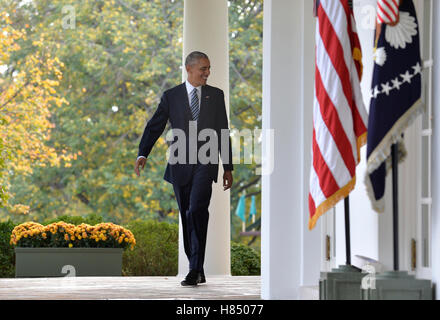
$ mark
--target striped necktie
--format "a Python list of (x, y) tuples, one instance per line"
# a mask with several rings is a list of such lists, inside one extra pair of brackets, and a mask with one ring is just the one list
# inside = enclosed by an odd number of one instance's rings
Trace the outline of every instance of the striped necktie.
[(196, 88), (194, 88), (192, 92), (191, 104), (190, 107), (193, 118), (193, 120), (197, 121), (199, 117), (200, 110), (199, 109), (199, 101)]

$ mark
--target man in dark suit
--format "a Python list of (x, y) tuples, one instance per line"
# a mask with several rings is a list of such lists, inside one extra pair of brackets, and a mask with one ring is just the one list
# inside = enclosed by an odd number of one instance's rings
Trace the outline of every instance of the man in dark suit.
[[(203, 266), (204, 261), (209, 214), (208, 209), (212, 192), (212, 181), (217, 182), (219, 152), (221, 157), (224, 169), (223, 182), (224, 191), (232, 187), (232, 156), (227, 116), (223, 91), (219, 89), (206, 84), (210, 73), (210, 61), (206, 54), (195, 51), (188, 55), (185, 62), (188, 77), (186, 82), (164, 92), (156, 112), (147, 124), (140, 142), (138, 157), (135, 164), (135, 172), (139, 176), (139, 170), (144, 168), (149, 154), (154, 144), (163, 132), (169, 120), (172, 128), (174, 140), (172, 145), (181, 146), (182, 135), (176, 133), (184, 133), (184, 148), (174, 148), (177, 153), (171, 151), (164, 178), (173, 185), (174, 190), (181, 216), (184, 245), (185, 252), (189, 261), (189, 273), (181, 283), (184, 286), (191, 286), (206, 282)], [(198, 135), (202, 130), (209, 138), (208, 144), (214, 148), (200, 148), (204, 145)]]

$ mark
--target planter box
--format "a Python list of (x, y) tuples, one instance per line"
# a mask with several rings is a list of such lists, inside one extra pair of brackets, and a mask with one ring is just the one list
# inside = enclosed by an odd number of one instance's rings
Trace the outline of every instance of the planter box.
[(52, 277), (75, 276), (121, 276), (122, 266), (122, 255), (123, 249), (119, 248), (23, 248), (15, 247), (16, 261), (16, 277)]

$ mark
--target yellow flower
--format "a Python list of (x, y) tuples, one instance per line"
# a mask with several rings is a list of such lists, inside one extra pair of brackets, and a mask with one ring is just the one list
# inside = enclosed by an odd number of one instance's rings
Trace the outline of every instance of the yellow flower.
[(71, 248), (73, 247), (73, 244), (71, 243), (69, 243), (68, 247)]

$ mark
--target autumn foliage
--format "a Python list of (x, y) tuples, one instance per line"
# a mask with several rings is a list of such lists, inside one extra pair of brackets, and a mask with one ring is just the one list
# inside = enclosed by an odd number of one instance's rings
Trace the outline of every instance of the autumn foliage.
[[(0, 179), (1, 187), (1, 206), (8, 206), (9, 188), (9, 179), (11, 175), (30, 175), (35, 166), (59, 166), (63, 161), (66, 165), (75, 156), (63, 150), (60, 152), (46, 143), (50, 138), (50, 134), (55, 125), (50, 121), (51, 109), (69, 103), (57, 94), (56, 89), (62, 79), (62, 73), (63, 63), (44, 50), (44, 36), (30, 44), (38, 49), (21, 60), (14, 62), (13, 55), (21, 49), (22, 45), (29, 42), (24, 29), (18, 30), (11, 25), (11, 20), (6, 12), (0, 12), (0, 64), (3, 68), (3, 75), (0, 79), (0, 146), (2, 154), (2, 170)], [(29, 209), (26, 205), (17, 204), (9, 207), (12, 212), (26, 214)]]

